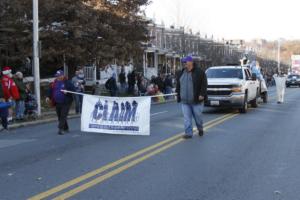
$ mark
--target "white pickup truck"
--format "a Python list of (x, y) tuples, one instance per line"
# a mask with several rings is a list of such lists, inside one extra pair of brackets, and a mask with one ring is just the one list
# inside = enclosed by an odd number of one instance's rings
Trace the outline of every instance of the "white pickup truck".
[(206, 102), (205, 101), (205, 106), (216, 107), (221, 107), (238, 108), (241, 113), (246, 113), (248, 109), (248, 104), (250, 103), (252, 107), (257, 107), (258, 103), (258, 99), (260, 96), (260, 83), (257, 79), (256, 74), (252, 74), (248, 67), (240, 66), (220, 66), (216, 67), (212, 67), (207, 70), (206, 73), (208, 81), (208, 86), (207, 90), (208, 98)]

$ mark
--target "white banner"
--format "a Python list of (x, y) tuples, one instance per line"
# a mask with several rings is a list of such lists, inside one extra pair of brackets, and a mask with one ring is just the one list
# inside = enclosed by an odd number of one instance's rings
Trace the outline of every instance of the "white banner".
[(132, 97), (128, 98), (118, 97), (104, 97), (100, 96), (84, 95), (83, 100), (82, 112), (81, 119), (81, 130), (85, 132), (92, 132), (112, 134), (135, 135), (150, 135), (150, 115), (151, 97)]

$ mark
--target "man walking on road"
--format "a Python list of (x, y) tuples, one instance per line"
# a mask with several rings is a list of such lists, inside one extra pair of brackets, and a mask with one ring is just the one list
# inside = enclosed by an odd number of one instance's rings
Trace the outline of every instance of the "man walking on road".
[(63, 92), (62, 90), (75, 91), (74, 85), (64, 76), (64, 72), (62, 70), (58, 70), (55, 75), (56, 78), (53, 83), (51, 83), (50, 87), (46, 101), (52, 103), (52, 105), (56, 107), (56, 111), (59, 123), (58, 128), (59, 129), (58, 134), (61, 135), (65, 134), (65, 133), (69, 132), (69, 127), (67, 121), (69, 110), (73, 100), (73, 98), (72, 94)]
[(198, 131), (199, 136), (203, 136), (204, 132), (203, 131), (203, 123), (202, 114), (203, 110), (204, 102), (207, 96), (207, 80), (205, 72), (198, 67), (196, 67), (191, 56), (186, 57), (181, 61), (185, 63), (185, 67), (182, 71), (178, 73), (176, 90), (177, 94), (177, 100), (182, 103), (182, 110), (184, 118), (184, 122), (185, 132), (184, 139), (188, 139), (193, 137), (193, 132), (192, 117), (195, 120)]

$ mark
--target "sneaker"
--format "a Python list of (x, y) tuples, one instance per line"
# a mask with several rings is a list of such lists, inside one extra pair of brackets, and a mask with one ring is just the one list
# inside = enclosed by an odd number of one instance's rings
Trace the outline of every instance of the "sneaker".
[(9, 133), (9, 129), (6, 129), (2, 127), (0, 130), (1, 133)]
[(5, 129), (1, 132), (6, 133), (10, 133), (9, 129)]
[(183, 135), (183, 139), (190, 139), (194, 136), (190, 135), (185, 135), (187, 134)]
[(204, 134), (204, 131), (203, 130), (199, 130), (198, 133), (201, 138)]
[(60, 135), (64, 135), (66, 132), (63, 130), (59, 130), (58, 133)]

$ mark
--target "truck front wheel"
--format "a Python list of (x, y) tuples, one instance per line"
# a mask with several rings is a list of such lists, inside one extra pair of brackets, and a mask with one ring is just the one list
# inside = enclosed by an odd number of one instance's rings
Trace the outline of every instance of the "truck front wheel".
[(265, 91), (262, 95), (263, 104), (264, 103), (268, 103), (268, 93), (266, 92)]
[(242, 108), (239, 109), (240, 113), (247, 113), (248, 107), (248, 99), (247, 94), (246, 92), (244, 99), (244, 103), (242, 107)]
[(258, 91), (257, 89), (255, 100), (254, 98), (251, 102), (251, 107), (256, 108), (258, 107)]

